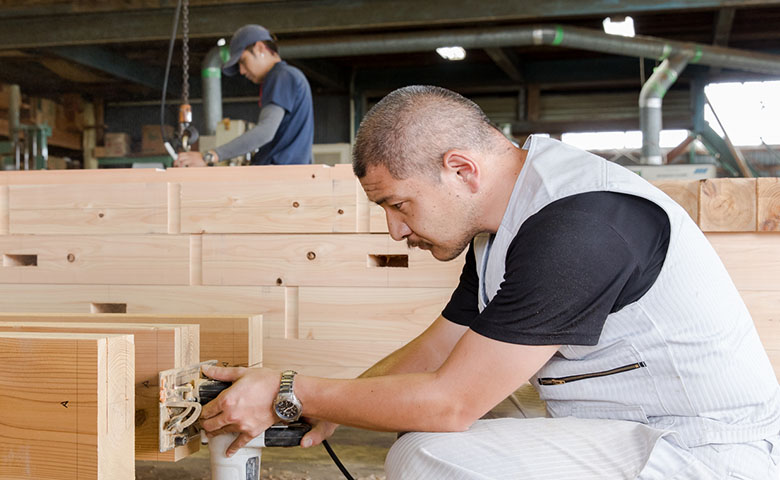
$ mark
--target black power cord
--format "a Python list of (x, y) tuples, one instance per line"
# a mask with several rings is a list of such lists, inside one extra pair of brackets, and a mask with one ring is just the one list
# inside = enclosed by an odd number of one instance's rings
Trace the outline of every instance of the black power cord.
[(336, 465), (342, 473), (346, 478), (348, 480), (355, 480), (349, 473), (334, 452), (327, 441), (328, 440), (323, 440), (322, 443), (328, 453)]

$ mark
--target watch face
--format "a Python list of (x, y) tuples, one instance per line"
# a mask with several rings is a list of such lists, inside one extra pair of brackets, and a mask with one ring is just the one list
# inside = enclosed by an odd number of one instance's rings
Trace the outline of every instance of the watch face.
[(283, 400), (277, 403), (276, 403), (274, 407), (275, 411), (280, 418), (287, 419), (295, 419), (299, 414), (299, 407), (294, 403), (288, 400)]

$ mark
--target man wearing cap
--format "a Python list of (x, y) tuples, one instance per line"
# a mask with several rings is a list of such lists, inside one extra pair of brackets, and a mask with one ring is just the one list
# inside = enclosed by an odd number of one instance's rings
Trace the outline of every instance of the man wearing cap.
[(312, 97), (309, 84), (302, 72), (281, 59), (274, 38), (267, 29), (258, 25), (245, 25), (235, 32), (230, 43), (230, 57), (223, 67), (223, 72), (230, 77), (239, 73), (252, 82), (261, 86), (259, 104), (261, 108), (257, 126), (228, 143), (202, 154), (198, 152), (185, 152), (179, 154), (174, 167), (193, 167), (210, 166), (221, 160), (233, 158), (257, 150), (251, 161), (252, 165), (310, 164), (312, 159), (313, 119)]

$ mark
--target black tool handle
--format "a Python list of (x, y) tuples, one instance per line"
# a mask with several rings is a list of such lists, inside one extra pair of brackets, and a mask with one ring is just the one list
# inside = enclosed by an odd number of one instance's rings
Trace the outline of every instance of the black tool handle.
[[(268, 447), (289, 447), (299, 445), (302, 438), (307, 432), (311, 430), (311, 425), (303, 422), (295, 422), (288, 424), (280, 424), (274, 425), (265, 431), (265, 445)], [(200, 384), (198, 390), (199, 398), (199, 402), (204, 405), (216, 398), (221, 391), (231, 386), (232, 382), (226, 382), (210, 379)]]
[(311, 425), (303, 422), (296, 422), (288, 424), (280, 424), (274, 425), (265, 431), (265, 447), (291, 447), (299, 445), (304, 435), (312, 429)]
[(216, 398), (222, 390), (226, 389), (232, 385), (232, 382), (227, 382), (209, 379), (200, 384), (198, 388), (199, 404), (204, 405)]

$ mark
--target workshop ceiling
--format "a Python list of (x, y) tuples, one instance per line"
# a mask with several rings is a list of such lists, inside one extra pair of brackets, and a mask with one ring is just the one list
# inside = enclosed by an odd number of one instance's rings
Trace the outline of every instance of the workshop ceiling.
[[(758, 52), (780, 54), (780, 1), (726, 1), (706, 0), (652, 1), (572, 0), (544, 1), (470, 0), (346, 0), (244, 1), (191, 0), (189, 9), (190, 45), (190, 74), (193, 98), (200, 96), (200, 63), (219, 38), (224, 38), (245, 23), (261, 23), (277, 34), (283, 57), (286, 44), (304, 48), (338, 38), (359, 42), (362, 36), (379, 34), (410, 35), (442, 31), (551, 24), (571, 25), (600, 31), (604, 17), (632, 15), (637, 34), (677, 41), (730, 47)], [(108, 1), (2, 0), (0, 4), (0, 82), (22, 84), (26, 93), (51, 97), (61, 92), (76, 92), (110, 101), (159, 99), (176, 0), (112, 0)], [(414, 83), (438, 84), (464, 92), (509, 92), (532, 85), (541, 89), (566, 91), (636, 89), (651, 72), (654, 61), (552, 46), (467, 49), (467, 58), (458, 62), (445, 61), (433, 51), (309, 58), (303, 53), (290, 60), (306, 73), (316, 93), (346, 93), (357, 90), (378, 95), (402, 85)], [(695, 76), (707, 80), (760, 79), (768, 76), (703, 66), (686, 68), (681, 84)], [(241, 78), (223, 79), (224, 97), (254, 96), (257, 89)], [(170, 81), (171, 97), (178, 96), (181, 84), (181, 43), (177, 41)]]

